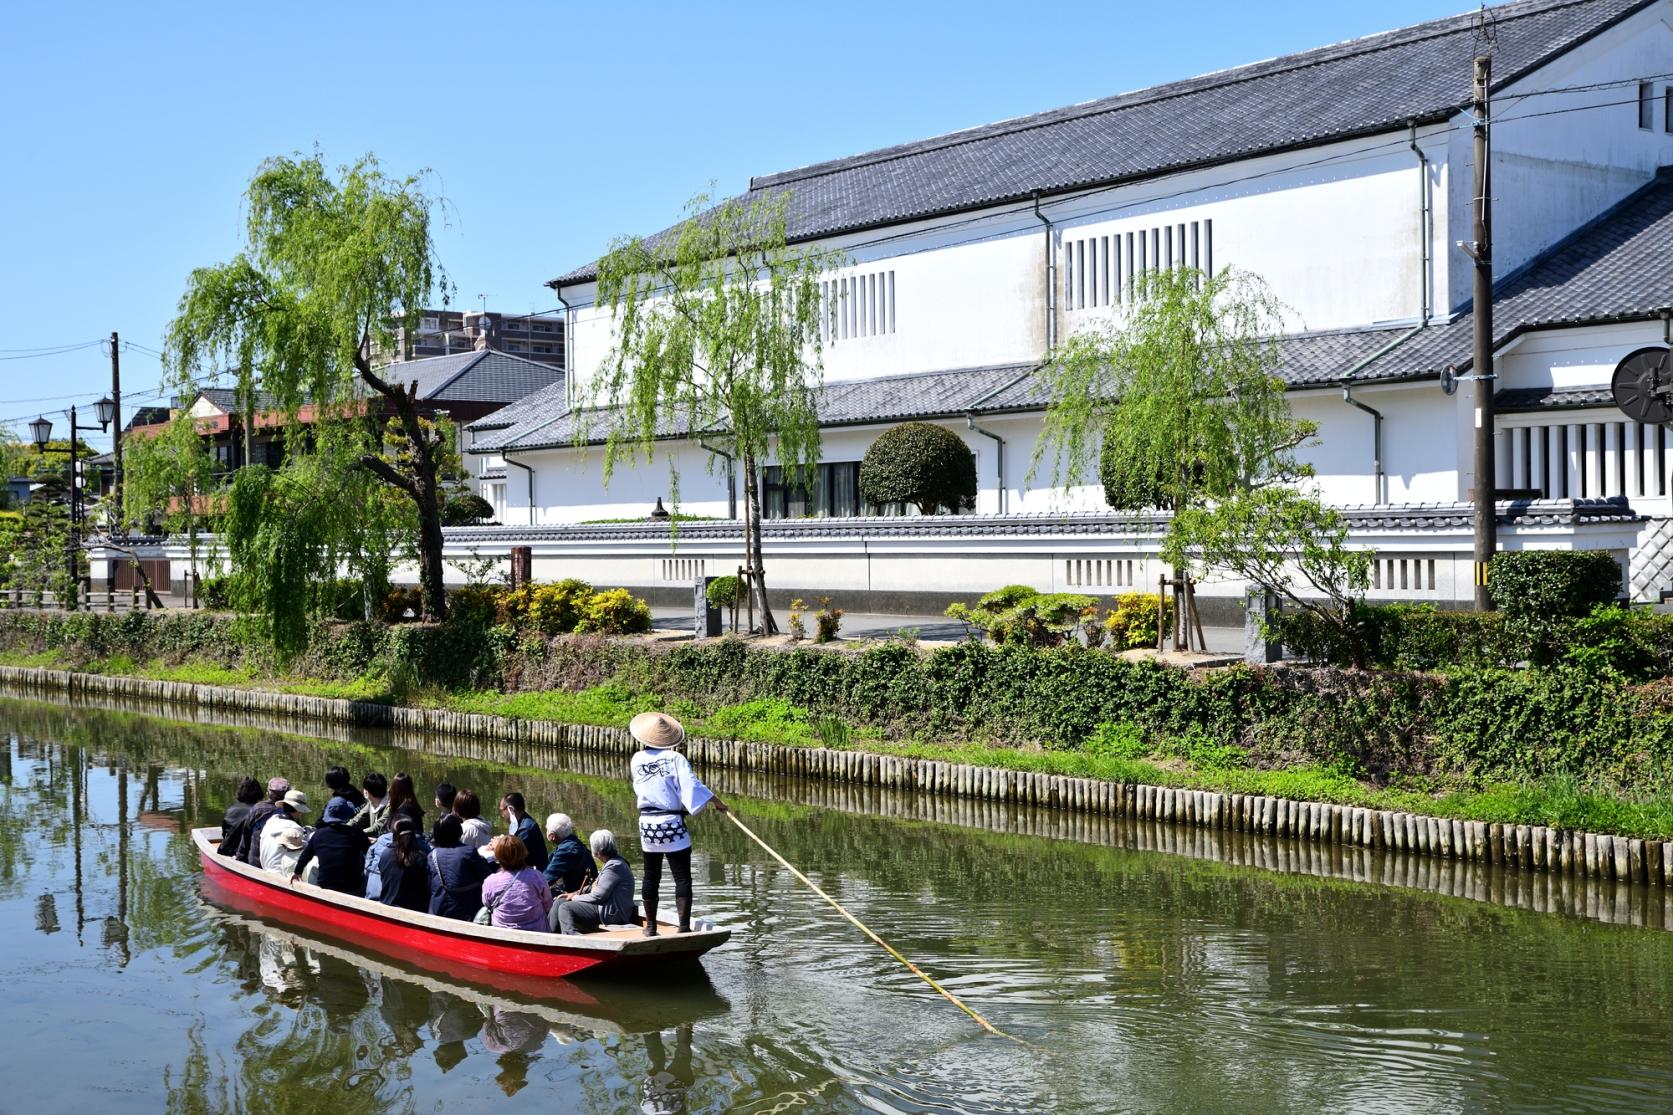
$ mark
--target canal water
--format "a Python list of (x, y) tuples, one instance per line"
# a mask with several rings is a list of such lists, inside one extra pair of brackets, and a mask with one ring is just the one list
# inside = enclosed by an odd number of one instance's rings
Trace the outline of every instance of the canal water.
[(576, 981), (541, 992), (463, 982), (219, 904), (205, 889), (185, 829), (218, 821), (240, 774), (285, 775), (318, 799), (326, 766), (410, 772), (422, 788), (447, 780), (486, 799), (520, 788), (538, 816), (561, 808), (583, 826), (632, 831), (632, 802), (611, 756), (541, 757), (475, 742), (449, 758), (355, 731), (331, 739), (3, 699), (0, 713), (0, 1010), (0, 1112), (699, 1112), (899, 1111), (904, 1112), (1660, 1111), (1673, 1109), (1673, 932), (1631, 923), (1660, 895), (1609, 895), (1601, 920), (1583, 894), (1539, 912), (1494, 901), (1518, 885), (1490, 879), (1470, 897), (1350, 881), (1360, 868), (1278, 854), (1267, 871), (1240, 854), (1174, 855), (1139, 849), (1128, 836), (1064, 828), (1066, 839), (1023, 833), (1004, 811), (938, 824), (940, 804), (835, 798), (829, 786), (754, 783), (730, 771), (707, 772), (753, 828), (910, 957), (1027, 1046), (989, 1037), (823, 906), (720, 817), (696, 819), (698, 911), (737, 931), (693, 976), (647, 983)]

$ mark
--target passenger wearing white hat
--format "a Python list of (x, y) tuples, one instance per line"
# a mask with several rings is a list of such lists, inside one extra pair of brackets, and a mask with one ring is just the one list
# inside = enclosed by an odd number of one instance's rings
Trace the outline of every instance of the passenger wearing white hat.
[(644, 936), (658, 935), (656, 918), (663, 861), (667, 860), (675, 882), (675, 899), (679, 932), (689, 932), (692, 901), (691, 865), (691, 840), (685, 819), (712, 805), (717, 812), (727, 813), (726, 805), (698, 780), (687, 758), (676, 750), (684, 741), (685, 731), (679, 721), (661, 712), (644, 712), (631, 719), (629, 733), (643, 746), (630, 760), (630, 771), (638, 802), (640, 841), (644, 859), (642, 893), (645, 911)]
[(305, 815), (311, 810), (304, 791), (291, 789), (287, 791), (277, 804), (279, 809), (263, 828), (260, 840), (260, 866), (265, 870), (288, 876), (292, 874), (296, 863), (306, 842), (307, 834), (297, 818)]

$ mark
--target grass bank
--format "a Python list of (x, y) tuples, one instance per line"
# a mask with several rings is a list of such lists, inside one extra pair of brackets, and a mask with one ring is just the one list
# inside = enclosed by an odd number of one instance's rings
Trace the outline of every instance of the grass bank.
[(345, 678), (321, 678), (200, 660), (137, 659), (125, 653), (77, 660), (70, 650), (0, 650), (0, 665), (58, 669), (442, 709), (536, 721), (623, 728), (636, 712), (659, 707), (681, 718), (695, 736), (797, 747), (839, 749), (1029, 772), (1231, 794), (1259, 795), (1492, 823), (1535, 825), (1651, 839), (1673, 839), (1673, 794), (1662, 788), (1609, 786), (1565, 770), (1509, 779), (1473, 778), (1450, 771), (1396, 771), (1383, 780), (1369, 778), (1345, 761), (1323, 762), (1305, 755), (1274, 763), (1196, 723), (1172, 733), (1148, 731), (1134, 720), (1103, 721), (1083, 739), (1034, 741), (972, 740), (921, 732), (904, 735), (771, 696), (726, 702), (651, 691), (615, 679), (574, 689), (462, 690), (411, 684), (381, 673)]

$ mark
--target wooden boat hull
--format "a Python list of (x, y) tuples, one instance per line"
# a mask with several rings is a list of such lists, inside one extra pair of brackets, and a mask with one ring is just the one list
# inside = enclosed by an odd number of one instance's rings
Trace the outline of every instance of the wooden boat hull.
[(274, 874), (222, 857), (216, 851), (219, 829), (197, 829), (191, 833), (209, 882), (248, 909), (275, 915), (278, 919), (324, 932), (402, 958), (433, 958), (447, 965), (513, 975), (523, 980), (563, 979), (585, 973), (637, 970), (674, 961), (692, 959), (730, 939), (730, 930), (710, 929), (677, 935), (669, 925), (661, 936), (646, 939), (633, 929), (581, 935), (561, 935), (485, 926), (408, 911), (302, 883), (294, 885)]

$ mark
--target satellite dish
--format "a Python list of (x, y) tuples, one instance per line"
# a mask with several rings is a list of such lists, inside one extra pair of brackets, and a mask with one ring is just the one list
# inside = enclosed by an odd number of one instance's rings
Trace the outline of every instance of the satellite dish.
[(1613, 398), (1618, 408), (1635, 421), (1652, 424), (1673, 421), (1673, 370), (1670, 366), (1669, 349), (1664, 347), (1648, 347), (1634, 351), (1621, 360), (1615, 370), (1611, 383)]
[(1456, 393), (1458, 385), (1458, 377), (1454, 368), (1449, 366), (1442, 369), (1440, 376), (1440, 385), (1443, 392), (1446, 396), (1451, 396)]

